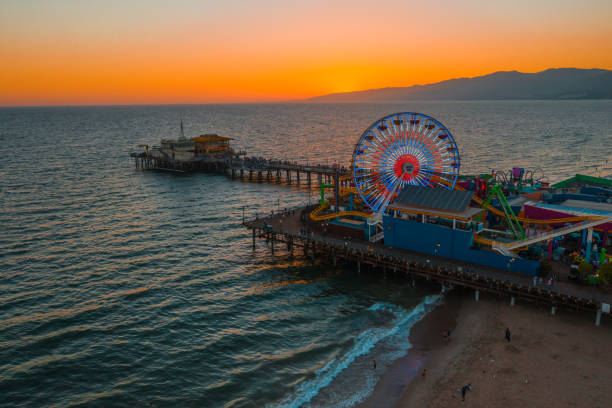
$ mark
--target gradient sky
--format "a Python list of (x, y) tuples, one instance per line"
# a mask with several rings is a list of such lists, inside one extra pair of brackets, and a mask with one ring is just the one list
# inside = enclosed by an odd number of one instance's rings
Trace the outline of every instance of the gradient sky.
[(144, 104), (273, 101), (301, 98), (335, 92), (429, 83), (451, 78), (477, 76), (501, 70), (535, 72), (551, 67), (612, 68), (612, 0), (469, 0), (443, 1), (375, 0), (365, 1), (217, 0), (132, 1), (98, 0), (0, 0), (0, 105)]

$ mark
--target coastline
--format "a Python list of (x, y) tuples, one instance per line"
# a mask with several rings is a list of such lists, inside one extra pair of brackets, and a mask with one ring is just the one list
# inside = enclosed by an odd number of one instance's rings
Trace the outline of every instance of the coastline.
[[(608, 381), (612, 373), (612, 355), (608, 351), (612, 338), (612, 319), (605, 315), (599, 328), (589, 314), (562, 310), (552, 317), (549, 308), (528, 303), (518, 303), (514, 306), (494, 296), (481, 296), (479, 303), (474, 301), (473, 294), (467, 291), (455, 290), (448, 293), (444, 302), (415, 325), (410, 333), (410, 340), (413, 345), (406, 356), (393, 363), (382, 377), (372, 394), (360, 407), (446, 407), (461, 404), (478, 407), (528, 406), (532, 407), (571, 406), (606, 407), (612, 392), (612, 384)], [(456, 390), (470, 382), (473, 388), (467, 393), (465, 403), (461, 403), (461, 394)], [(442, 337), (443, 330), (451, 330), (450, 342), (445, 343)], [(511, 330), (511, 343), (506, 342), (504, 337), (506, 326)], [(422, 376), (422, 370), (426, 368), (426, 376)]]
[(442, 334), (444, 331), (451, 330), (451, 336), (454, 334), (464, 296), (453, 291), (447, 293), (442, 303), (431, 311), (413, 326), (410, 333), (410, 340), (412, 347), (405, 356), (395, 361), (382, 376), (371, 395), (358, 406), (362, 408), (388, 407), (393, 406), (406, 395), (413, 393), (422, 383), (421, 372), (425, 368), (429, 371), (439, 357), (439, 353), (444, 351), (445, 345)]
[[(441, 309), (440, 313), (452, 314), (453, 320), (447, 320), (452, 323), (450, 340), (446, 343), (442, 340), (442, 329), (432, 332), (432, 323), (424, 321), (415, 334), (414, 341), (418, 342), (427, 341), (427, 336), (432, 337), (436, 336), (439, 340), (432, 345), (426, 364), (423, 368), (427, 370), (425, 377), (419, 376), (409, 383), (401, 397), (395, 401), (393, 406), (397, 408), (433, 406), (439, 395), (445, 391), (452, 396), (453, 401), (461, 402), (460, 394), (455, 390), (465, 384), (458, 382), (460, 377), (461, 367), (465, 367), (472, 358), (476, 356), (478, 350), (475, 346), (483, 335), (487, 326), (491, 326), (493, 315), (490, 304), (480, 308), (486, 301), (475, 302), (473, 298), (464, 291), (457, 290), (450, 293), (447, 297), (447, 310)], [(497, 299), (490, 302), (497, 303)], [(435, 316), (430, 316), (435, 320)], [(447, 315), (447, 319), (452, 317)], [(457, 382), (456, 386), (452, 382)]]

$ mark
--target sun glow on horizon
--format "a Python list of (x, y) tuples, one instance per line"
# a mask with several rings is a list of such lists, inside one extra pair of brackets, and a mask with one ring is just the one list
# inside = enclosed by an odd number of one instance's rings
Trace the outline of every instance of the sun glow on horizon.
[(526, 0), (505, 1), (492, 4), (483, 0), (470, 0), (460, 5), (454, 2), (425, 4), (391, 0), (374, 3), (360, 0), (328, 2), (317, 0), (297, 4), (274, 0), (249, 1), (229, 0), (223, 3), (180, 0), (172, 4), (159, 0), (130, 4), (114, 0), (82, 2), (72, 0), (9, 2), (0, 5), (0, 105), (139, 104), (240, 102), (270, 102), (306, 98), (324, 94), (386, 87), (425, 84), (458, 77), (472, 77), (502, 70), (533, 72), (556, 67), (598, 68), (612, 69), (612, 4), (606, 1), (592, 0), (581, 3), (545, 0), (534, 4)]

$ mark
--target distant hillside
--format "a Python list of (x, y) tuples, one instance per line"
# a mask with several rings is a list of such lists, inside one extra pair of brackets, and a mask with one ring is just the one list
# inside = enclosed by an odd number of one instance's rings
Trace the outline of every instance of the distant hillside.
[(371, 102), (417, 100), (464, 100), (487, 99), (612, 99), (612, 71), (600, 69), (587, 69), (562, 68), (550, 69), (536, 73), (523, 73), (515, 71), (502, 71), (479, 77), (454, 79), (426, 85), (417, 85), (409, 87), (393, 87), (352, 92), (331, 94), (307, 99), (306, 102)]

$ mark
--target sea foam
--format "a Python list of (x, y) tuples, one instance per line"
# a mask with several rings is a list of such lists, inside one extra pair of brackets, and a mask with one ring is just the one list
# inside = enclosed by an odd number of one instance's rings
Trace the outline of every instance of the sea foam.
[[(333, 380), (351, 365), (358, 357), (366, 355), (379, 343), (383, 340), (391, 338), (400, 332), (405, 338), (398, 343), (399, 349), (393, 354), (394, 358), (402, 357), (412, 347), (407, 338), (412, 326), (422, 318), (441, 301), (442, 295), (431, 295), (426, 297), (411, 310), (407, 310), (397, 305), (379, 302), (366, 309), (371, 312), (381, 312), (392, 313), (395, 317), (392, 324), (388, 327), (379, 327), (366, 329), (356, 336), (353, 346), (343, 355), (332, 359), (323, 367), (315, 372), (314, 378), (302, 382), (293, 393), (287, 397), (276, 406), (280, 408), (296, 408), (309, 403), (324, 388), (329, 386)], [(373, 390), (376, 383), (373, 377), (368, 377), (361, 388), (351, 390), (351, 395), (342, 396), (341, 401), (335, 401), (334, 406), (352, 406), (364, 400)]]

